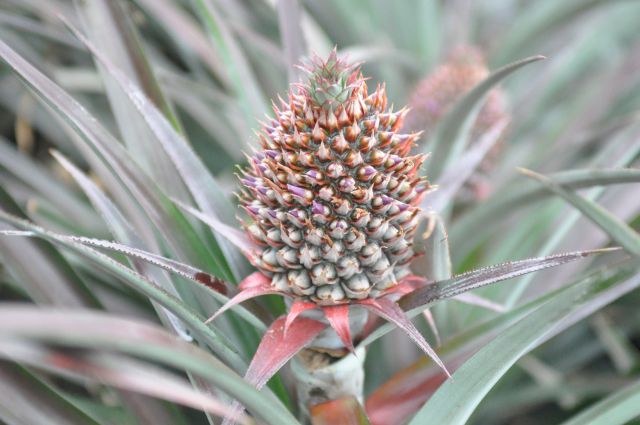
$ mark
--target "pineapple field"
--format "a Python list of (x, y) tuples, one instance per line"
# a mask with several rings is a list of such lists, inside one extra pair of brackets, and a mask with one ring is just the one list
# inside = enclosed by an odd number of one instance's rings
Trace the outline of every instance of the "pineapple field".
[(640, 425), (640, 5), (637, 1), (408, 0), (2, 0), (0, 8), (0, 425), (464, 425)]

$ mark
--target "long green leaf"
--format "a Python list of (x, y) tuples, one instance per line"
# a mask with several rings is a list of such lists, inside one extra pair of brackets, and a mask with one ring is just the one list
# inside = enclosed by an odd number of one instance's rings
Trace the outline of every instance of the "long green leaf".
[[(593, 254), (609, 251), (610, 249), (583, 251), (517, 261), (501, 264), (479, 269), (459, 275), (443, 281), (439, 281), (409, 293), (399, 300), (400, 305), (407, 313), (409, 317), (414, 317), (431, 305), (439, 301), (459, 295), (469, 290), (496, 283), (504, 280), (568, 263)], [(394, 329), (392, 325), (386, 324), (379, 327), (365, 338), (360, 344), (367, 345)]]
[(624, 247), (628, 252), (636, 256), (640, 256), (640, 235), (624, 222), (610, 213), (605, 209), (594, 202), (563, 188), (563, 187), (547, 177), (526, 169), (519, 170), (525, 175), (536, 180), (541, 183), (547, 188), (560, 196), (582, 212), (588, 218), (597, 225), (610, 236), (612, 240)]
[[(39, 303), (63, 306), (89, 306), (100, 307), (100, 303), (84, 282), (68, 262), (52, 244), (46, 241), (11, 241), (4, 239), (0, 241), (0, 255), (6, 268), (12, 272), (15, 277), (33, 300)], [(23, 218), (27, 216), (4, 189), (0, 185), (0, 212), (6, 211)], [(26, 257), (30, 261), (23, 261)]]
[(90, 209), (86, 203), (53, 176), (39, 164), (27, 156), (18, 152), (8, 141), (0, 136), (0, 165), (26, 184), (32, 187), (38, 195), (52, 202), (71, 221), (83, 229), (87, 229), (97, 233), (101, 230), (100, 224), (91, 213)]
[(470, 127), (469, 121), (473, 118), (473, 112), (476, 111), (488, 92), (505, 78), (517, 70), (531, 63), (542, 60), (544, 56), (533, 56), (507, 65), (493, 72), (458, 101), (452, 109), (438, 125), (433, 137), (433, 143), (428, 144), (433, 153), (429, 163), (429, 174), (437, 179), (451, 162), (451, 160), (461, 152), (464, 147), (465, 141), (463, 135), (465, 127)]
[[(84, 18), (87, 35), (102, 53), (106, 57), (114, 64), (145, 93), (171, 122), (174, 127), (179, 128), (178, 120), (164, 96), (149, 64), (138, 35), (123, 5), (117, 1), (98, 0), (89, 2), (75, 2), (80, 16)], [(176, 170), (167, 156), (162, 150), (155, 149), (154, 137), (141, 120), (132, 119), (136, 111), (129, 102), (126, 96), (103, 67), (98, 64), (98, 70), (123, 140), (128, 150), (149, 175), (171, 196), (183, 197), (185, 190), (182, 181), (176, 178)]]
[(77, 167), (63, 155), (57, 151), (52, 151), (52, 155), (60, 164), (73, 178), (87, 196), (94, 207), (110, 230), (113, 236), (118, 240), (122, 241), (127, 244), (138, 247), (142, 245), (140, 238), (136, 233), (131, 224), (117, 207), (99, 188), (96, 184)]
[(119, 278), (124, 283), (162, 305), (182, 320), (196, 334), (197, 338), (207, 345), (236, 370), (242, 370), (246, 369), (246, 363), (237, 351), (229, 345), (225, 338), (204, 324), (204, 319), (181, 301), (153, 283), (143, 276), (106, 255), (79, 243), (59, 238), (56, 235), (26, 221), (22, 220), (0, 211), (0, 220), (8, 222), (15, 226), (28, 230), (37, 234), (51, 242), (56, 243), (77, 253), (87, 258), (108, 272)]
[(557, 266), (596, 254), (612, 251), (618, 248), (587, 251), (581, 251), (516, 261), (492, 266), (471, 271), (443, 281), (439, 281), (414, 291), (403, 297), (399, 302), (404, 309), (409, 311), (420, 308), (436, 301), (446, 299), (477, 288), (511, 278)]
[[(193, 230), (188, 228), (183, 216), (159, 190), (155, 184), (143, 173), (135, 167), (135, 162), (122, 148), (120, 144), (86, 109), (34, 67), (23, 59), (5, 43), (0, 40), (0, 55), (24, 80), (41, 98), (45, 103), (51, 106), (66, 120), (73, 126), (95, 152), (99, 154), (117, 176), (133, 194), (147, 212), (149, 216), (156, 224), (158, 229), (178, 250), (186, 253), (190, 256), (200, 257), (206, 265), (205, 255), (196, 253), (199, 242)], [(182, 226), (182, 231), (167, 232), (166, 230), (175, 226)]]
[[(148, 128), (162, 145), (198, 204), (207, 214), (219, 216), (228, 221), (234, 218), (233, 208), (215, 179), (189, 145), (171, 125), (168, 121), (139, 87), (76, 30), (73, 31), (76, 35), (91, 51), (95, 58), (101, 62), (109, 75), (113, 78), (148, 124)], [(232, 263), (236, 280), (249, 272), (248, 263), (237, 249), (222, 238), (217, 239), (225, 256), (218, 259), (222, 263), (228, 261)]]
[[(505, 217), (499, 213), (503, 211), (512, 211), (522, 208), (546, 198), (553, 196), (552, 192), (542, 187), (530, 184), (509, 190), (505, 188), (484, 203), (478, 205), (459, 218), (451, 230), (451, 238), (455, 241), (466, 240), (470, 232), (479, 222), (483, 223), (483, 227), (492, 226), (503, 221)], [(606, 186), (619, 184), (640, 183), (640, 170), (625, 168), (620, 169), (580, 169), (563, 171), (547, 176), (558, 184), (568, 189), (579, 189), (597, 186)]]
[[(120, 211), (102, 191), (97, 187), (95, 183), (63, 156), (59, 153), (53, 150), (52, 154), (71, 175), (76, 181), (90, 200), (94, 207), (100, 214), (115, 238), (135, 248), (146, 246), (140, 238), (129, 222)], [(131, 259), (130, 263), (136, 270), (169, 291), (172, 295), (178, 296), (171, 281), (165, 275), (146, 268), (144, 264), (136, 259)], [(173, 315), (162, 308), (154, 305), (158, 314), (175, 329), (177, 333), (187, 340), (191, 338), (181, 322), (175, 319)]]
[[(257, 117), (261, 117), (267, 110), (263, 94), (244, 53), (233, 37), (223, 18), (211, 0), (193, 0), (194, 8), (205, 27), (212, 43), (219, 53), (231, 79), (238, 100), (245, 116), (246, 127), (254, 128)], [(241, 141), (238, 146), (249, 146)]]
[[(112, 233), (117, 239), (134, 248), (141, 248), (145, 246), (130, 224), (118, 209), (104, 193), (85, 174), (59, 153), (53, 151), (53, 155), (72, 176), (80, 186), (109, 227)], [(183, 323), (176, 319), (174, 315), (158, 306), (154, 305), (160, 317), (170, 324), (182, 338), (188, 341), (190, 337)], [(154, 273), (154, 270), (149, 270), (138, 259), (129, 257), (133, 267), (142, 274), (148, 277), (153, 281), (158, 281), (167, 288), (172, 288), (172, 286), (163, 281), (169, 278), (163, 273)], [(264, 324), (239, 305), (235, 311), (259, 329), (265, 329)], [(214, 297), (220, 297), (220, 303), (225, 303), (227, 298), (215, 291), (211, 291)], [(190, 377), (197, 387), (201, 387), (198, 378)], [(215, 390), (203, 388), (207, 392), (215, 392)], [(196, 276), (190, 268), (192, 278)], [(177, 262), (167, 259), (172, 264)], [(159, 257), (152, 254), (153, 258)], [(208, 276), (206, 273), (201, 276)]]
[[(75, 354), (31, 344), (6, 342), (0, 348), (0, 355), (35, 368), (46, 370), (82, 383), (88, 378), (119, 389), (162, 399), (212, 413), (219, 416), (229, 414), (229, 407), (224, 405), (221, 401), (208, 394), (200, 393), (192, 387), (183, 379), (157, 367), (119, 355), (99, 353), (81, 354)], [(244, 414), (235, 419), (246, 425), (248, 421)]]
[[(76, 243), (117, 253), (123, 254), (128, 257), (135, 260), (141, 260), (149, 264), (173, 273), (198, 286), (208, 285), (212, 277), (203, 271), (186, 264), (139, 249), (108, 241), (83, 237), (63, 235), (52, 232), (47, 232), (48, 237), (54, 237), (62, 243), (67, 242)], [(249, 311), (239, 305), (234, 305), (232, 309), (241, 317), (260, 331), (265, 331), (266, 327), (264, 323)], [(223, 294), (224, 290), (224, 284), (219, 285), (223, 288), (219, 290), (208, 288), (209, 293), (222, 304), (228, 302), (229, 298)], [(21, 233), (13, 231), (6, 231), (0, 230), (0, 235), (15, 236), (42, 236), (44, 235), (30, 232)]]
[(454, 164), (444, 171), (436, 183), (437, 187), (436, 191), (425, 198), (422, 204), (423, 209), (431, 208), (436, 211), (443, 212), (446, 207), (450, 205), (455, 196), (463, 185), (476, 171), (486, 156), (501, 138), (508, 123), (508, 120), (501, 120), (493, 126), (475, 142)]
[(240, 401), (255, 415), (267, 424), (278, 425), (297, 425), (298, 423), (288, 411), (271, 397), (259, 392), (213, 356), (193, 345), (176, 338), (161, 328), (138, 320), (121, 318), (89, 311), (66, 311), (46, 310), (34, 307), (5, 304), (0, 307), (0, 339), (50, 343), (55, 345), (89, 349), (114, 351), (161, 363), (202, 377)]
[(485, 346), (455, 372), (452, 378), (443, 384), (411, 421), (408, 425), (417, 425), (431, 421), (450, 425), (465, 424), (478, 405), (494, 385), (518, 359), (541, 343), (549, 332), (562, 320), (566, 318), (582, 304), (591, 299), (597, 292), (597, 287), (602, 283), (596, 279), (587, 279), (570, 286), (564, 291), (556, 295), (505, 331)]
[[(199, 206), (212, 215), (221, 217), (227, 220), (233, 220), (233, 209), (216, 181), (185, 140), (175, 130), (162, 114), (145, 95), (138, 86), (117, 68), (74, 28), (67, 23), (77, 36), (91, 51), (95, 58), (101, 62), (108, 73), (114, 79), (146, 121), (150, 130), (161, 144), (170, 157)], [(212, 247), (212, 258), (224, 270), (224, 278), (229, 281), (236, 282), (250, 271), (249, 264), (240, 251), (232, 244), (223, 237), (218, 235)], [(257, 342), (259, 336), (240, 324), (233, 322), (235, 329), (234, 335), (238, 335), (248, 351), (253, 347), (252, 341)], [(233, 267), (230, 271), (228, 263)]]
[[(146, 218), (154, 224), (156, 232), (162, 237), (177, 258), (184, 259), (220, 277), (224, 277), (224, 269), (215, 261), (220, 259), (213, 255), (184, 216), (148, 177), (136, 167), (134, 162), (114, 137), (88, 113), (86, 109), (40, 72), (22, 58), (5, 43), (0, 40), (0, 55), (27, 83), (41, 98), (66, 120), (70, 123), (87, 144), (79, 144), (84, 150), (90, 150), (106, 164), (109, 169), (111, 179), (119, 180), (136, 200), (146, 213)], [(193, 306), (199, 306), (202, 314), (209, 314), (218, 305), (211, 305), (211, 299), (199, 297), (189, 291), (179, 294)], [(115, 192), (121, 191), (122, 187), (118, 185), (114, 188)]]
[(23, 367), (4, 361), (0, 361), (0, 399), (0, 419), (9, 424), (73, 425), (107, 425), (84, 412), (66, 399), (53, 387), (37, 377)]
[(585, 409), (567, 421), (564, 422), (560, 425), (621, 425), (630, 423), (631, 420), (640, 416), (640, 382), (637, 382), (614, 393), (590, 407)]
[(561, 2), (544, 2), (530, 3), (525, 11), (519, 15), (519, 19), (510, 26), (511, 30), (505, 36), (505, 42), (501, 49), (500, 60), (508, 60), (521, 52), (522, 49), (531, 44), (533, 40), (540, 36), (549, 34), (562, 24), (599, 5), (604, 5), (612, 3), (607, 1), (599, 0), (568, 0)]
[(170, 36), (171, 41), (175, 42), (182, 51), (183, 46), (197, 55), (200, 59), (209, 69), (217, 81), (221, 84), (224, 89), (228, 88), (232, 86), (219, 54), (216, 51), (211, 45), (206, 35), (198, 25), (197, 21), (177, 4), (168, 0), (136, 0), (140, 5), (147, 10), (149, 14), (155, 18), (161, 26)]
[[(384, 423), (403, 423), (421, 407), (430, 397), (447, 377), (428, 358), (424, 357), (413, 365), (399, 372), (369, 396), (366, 404), (368, 413), (372, 419)], [(495, 337), (561, 293), (565, 292), (569, 287), (565, 286), (545, 294), (529, 302), (467, 329), (453, 336), (441, 346), (439, 352), (449, 367), (456, 368)], [(628, 261), (623, 263), (601, 267), (581, 280), (602, 282), (596, 289), (597, 293), (591, 300), (582, 305), (545, 336), (543, 342), (559, 334), (605, 306), (637, 289), (640, 285), (637, 262)]]
[[(638, 127), (634, 125), (614, 140), (606, 144), (596, 157), (590, 160), (589, 163), (598, 166), (628, 167), (634, 160), (640, 152), (640, 139), (638, 139)], [(542, 245), (538, 250), (538, 255), (548, 255), (565, 240), (568, 233), (576, 224), (582, 216), (581, 211), (573, 211), (563, 215), (560, 224), (555, 226), (550, 236), (544, 239)], [(533, 275), (529, 275), (521, 279), (506, 295), (506, 306), (513, 306), (520, 298), (533, 279)], [(594, 200), (603, 195), (606, 187), (597, 187), (590, 190), (585, 196), (590, 199)], [(513, 241), (519, 244), (523, 244), (523, 238)], [(539, 222), (535, 213), (532, 217), (534, 222)], [(530, 237), (523, 235), (525, 241)]]

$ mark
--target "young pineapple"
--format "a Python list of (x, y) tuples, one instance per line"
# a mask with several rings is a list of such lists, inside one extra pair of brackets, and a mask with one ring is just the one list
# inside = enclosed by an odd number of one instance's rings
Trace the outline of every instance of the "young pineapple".
[[(403, 127), (403, 131), (424, 131), (427, 135), (431, 133), (441, 118), (443, 118), (453, 105), (469, 91), (489, 75), (489, 71), (482, 53), (476, 48), (469, 46), (460, 46), (451, 53), (447, 61), (438, 67), (418, 84), (409, 102), (410, 109)], [(507, 115), (505, 96), (501, 90), (495, 89), (490, 91), (485, 102), (480, 111), (472, 129), (472, 140), (489, 130), (491, 126)]]
[[(435, 129), (440, 120), (448, 113), (455, 103), (489, 75), (489, 70), (483, 55), (478, 49), (470, 46), (460, 46), (451, 53), (447, 61), (438, 67), (418, 84), (409, 102), (409, 110), (402, 131), (425, 131), (425, 140)], [(471, 131), (471, 142), (477, 141), (497, 123), (508, 116), (505, 94), (501, 89), (494, 89), (488, 93), (486, 100), (479, 112)], [(489, 191), (486, 180), (486, 174), (492, 167), (502, 148), (504, 133), (480, 165), (478, 172), (469, 181), (460, 195), (459, 200), (474, 200), (486, 198)]]
[(396, 285), (400, 279), (409, 273), (409, 264), (414, 257), (412, 242), (418, 222), (419, 202), (428, 185), (417, 173), (425, 157), (407, 155), (418, 136), (416, 132), (400, 133), (406, 109), (395, 112), (388, 110), (384, 87), (379, 87), (370, 95), (358, 66), (338, 59), (334, 50), (324, 62), (316, 57), (306, 69), (309, 74), (308, 83), (294, 86), (287, 102), (281, 100), (280, 108), (274, 106), (276, 117), (264, 125), (260, 137), (262, 149), (250, 159), (251, 167), (243, 174), (242, 183), (246, 189), (241, 195), (242, 204), (250, 216), (244, 223), (256, 247), (253, 259), (255, 266), (272, 279), (271, 284), (278, 291), (322, 305), (342, 304), (378, 296)]

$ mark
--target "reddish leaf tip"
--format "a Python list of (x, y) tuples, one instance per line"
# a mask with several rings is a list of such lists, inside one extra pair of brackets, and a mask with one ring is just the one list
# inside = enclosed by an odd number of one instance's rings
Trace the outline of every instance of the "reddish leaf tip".
[(249, 299), (265, 295), (274, 294), (278, 294), (280, 293), (269, 285), (255, 285), (243, 289), (226, 303), (204, 322), (207, 324), (214, 320), (224, 312), (238, 304)]
[(286, 338), (288, 330), (296, 318), (303, 312), (312, 309), (316, 309), (317, 305), (311, 302), (304, 301), (300, 300), (297, 300), (292, 303), (289, 313), (287, 315), (284, 326), (284, 337)]
[(374, 313), (388, 321), (393, 323), (406, 333), (422, 350), (429, 357), (443, 370), (447, 377), (452, 377), (444, 364), (437, 354), (415, 327), (398, 304), (390, 300), (382, 298), (376, 299), (365, 299), (359, 303)]
[(271, 282), (270, 278), (269, 278), (260, 272), (254, 272), (241, 281), (238, 287), (242, 290), (258, 286), (270, 286)]
[[(275, 320), (264, 335), (245, 374), (245, 380), (260, 390), (287, 362), (325, 329), (326, 325), (316, 320), (300, 317), (292, 323), (289, 332), (289, 336), (285, 338), (284, 331), (286, 318), (282, 316)], [(229, 409), (233, 415), (239, 411), (239, 404), (236, 400)], [(223, 420), (223, 425), (232, 424), (229, 415)]]
[(343, 305), (327, 306), (323, 306), (322, 309), (329, 323), (344, 345), (350, 352), (354, 353), (355, 351), (351, 334), (349, 320), (349, 304), (344, 304)]
[(209, 288), (226, 296), (228, 292), (225, 283), (220, 279), (207, 273), (201, 272), (197, 272), (193, 277), (195, 280)]

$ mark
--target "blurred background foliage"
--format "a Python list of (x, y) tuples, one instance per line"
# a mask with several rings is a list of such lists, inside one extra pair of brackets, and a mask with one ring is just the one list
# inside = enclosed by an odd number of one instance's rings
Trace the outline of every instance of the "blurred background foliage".
[[(251, 269), (230, 243), (180, 208), (178, 201), (214, 211), (229, 225), (238, 227), (235, 217), (236, 166), (245, 164), (244, 154), (257, 145), (254, 132), (271, 103), (301, 76), (295, 65), (312, 52), (324, 57), (335, 45), (339, 53), (362, 63), (371, 87), (383, 82), (396, 109), (408, 104), (420, 81), (438, 68), (458, 46), (475, 46), (486, 58), (490, 71), (531, 55), (544, 55), (546, 60), (526, 65), (501, 82), (510, 120), (498, 153), (483, 176), (484, 193), (469, 200), (458, 186), (431, 212), (436, 224), (418, 267), (433, 280), (498, 262), (622, 244), (626, 253), (608, 254), (476, 291), (492, 308), (447, 301), (433, 307), (444, 361), (460, 362), (483, 347), (501, 352), (509, 348), (495, 338), (544, 297), (554, 298), (570, 282), (594, 281), (590, 298), (554, 320), (527, 345), (519, 362), (496, 376), (497, 384), (469, 405), (470, 424), (623, 423), (638, 415), (640, 328), (637, 260), (640, 250), (640, 196), (637, 165), (640, 148), (640, 3), (630, 0), (502, 1), (266, 0), (138, 0), (124, 1), (3, 0), (0, 6), (0, 39), (43, 74), (38, 76), (3, 49), (8, 65), (0, 65), (0, 208), (58, 233), (113, 240), (178, 260), (235, 284)], [(0, 299), (54, 306), (69, 312), (68, 318), (18, 314), (5, 305), (2, 358), (0, 370), (0, 418), (8, 423), (187, 424), (218, 423), (197, 410), (201, 401), (178, 385), (227, 389), (192, 365), (199, 354), (155, 339), (140, 327), (139, 343), (150, 350), (134, 346), (136, 325), (122, 323), (121, 336), (104, 316), (74, 316), (70, 311), (83, 307), (146, 322), (156, 322), (213, 353), (218, 365), (242, 374), (265, 328), (263, 320), (283, 312), (278, 298), (252, 304), (210, 327), (198, 325), (226, 300), (219, 292), (121, 255), (97, 250), (73, 241), (49, 236), (47, 240), (0, 236)], [(367, 411), (373, 423), (402, 423), (412, 417), (440, 384), (436, 369), (394, 331), (373, 343), (367, 356)], [(162, 114), (161, 119), (135, 107), (109, 67), (99, 63), (60, 18), (81, 29), (94, 46), (142, 90)], [(287, 391), (291, 376), (285, 371), (272, 381), (267, 395), (246, 391), (245, 405), (267, 406), (273, 395), (280, 398), (267, 413), (275, 423), (292, 423), (284, 408), (293, 406)], [(459, 172), (473, 141), (448, 161), (446, 169), (431, 179), (447, 189), (446, 171)], [(141, 389), (130, 382), (166, 375), (169, 395)], [(162, 292), (124, 271), (125, 266), (164, 288)], [(203, 164), (196, 163), (175, 137), (187, 140)], [(100, 126), (57, 90), (57, 86), (80, 103)], [(434, 344), (437, 337), (421, 318), (417, 323)], [(432, 151), (435, 139), (426, 137), (417, 150)], [(527, 168), (551, 178), (532, 178), (517, 168)], [(160, 356), (163, 348), (176, 355), (172, 362)], [(75, 336), (66, 341), (58, 327)], [(77, 370), (63, 367), (73, 361)]]

